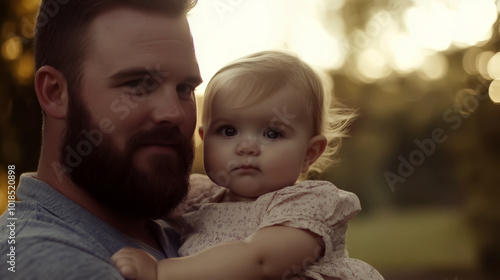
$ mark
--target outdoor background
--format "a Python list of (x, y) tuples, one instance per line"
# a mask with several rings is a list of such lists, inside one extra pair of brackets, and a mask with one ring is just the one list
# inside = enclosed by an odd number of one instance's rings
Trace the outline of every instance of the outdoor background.
[[(207, 82), (217, 69), (235, 58), (263, 49), (282, 49), (294, 52), (311, 64), (329, 73), (333, 79), (335, 96), (350, 106), (358, 108), (361, 115), (350, 127), (350, 137), (344, 141), (341, 163), (320, 176), (341, 188), (356, 193), (362, 201), (363, 211), (351, 222), (348, 234), (348, 248), (350, 255), (372, 264), (388, 279), (500, 279), (500, 79), (500, 52), (499, 3), (492, 0), (429, 0), (398, 1), (394, 0), (201, 0), (189, 18), (203, 78)], [(35, 15), (39, 4), (38, 0), (0, 0), (0, 213), (6, 209), (7, 181), (7, 165), (15, 165), (16, 174), (36, 170), (40, 144), (41, 113), (33, 88), (34, 72), (32, 42)], [(49, 17), (68, 0), (53, 0), (53, 10), (42, 11)], [(194, 172), (204, 172), (198, 155), (194, 167)], [(201, 101), (204, 84), (196, 92)]]

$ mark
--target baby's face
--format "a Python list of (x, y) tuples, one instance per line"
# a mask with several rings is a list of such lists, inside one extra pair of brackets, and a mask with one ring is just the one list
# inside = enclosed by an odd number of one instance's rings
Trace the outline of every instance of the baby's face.
[(207, 174), (216, 183), (229, 189), (238, 200), (252, 200), (263, 194), (294, 184), (301, 173), (307, 171), (306, 157), (312, 135), (312, 116), (308, 114), (304, 102), (300, 100), (290, 87), (284, 87), (258, 103), (238, 109), (222, 93), (214, 98), (211, 113), (203, 129), (204, 153), (204, 163)]

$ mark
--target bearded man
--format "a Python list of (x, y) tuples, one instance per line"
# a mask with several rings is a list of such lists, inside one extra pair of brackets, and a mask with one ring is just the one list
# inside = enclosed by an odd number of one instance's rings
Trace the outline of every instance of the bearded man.
[[(202, 83), (186, 15), (195, 3), (185, 0), (78, 0), (60, 1), (48, 0), (42, 2), (38, 16), (35, 37), (35, 88), (44, 116), (41, 153), (37, 173), (22, 174), (17, 191), (18, 201), (15, 205), (15, 217), (6, 212), (0, 217), (1, 279), (123, 279), (110, 262), (111, 255), (124, 246), (144, 249), (158, 259), (177, 256), (178, 242), (175, 232), (166, 225), (155, 219), (166, 215), (184, 199), (188, 190), (189, 175), (193, 158), (193, 134), (196, 123), (195, 87)], [(9, 244), (10, 224), (14, 223), (15, 242)]]

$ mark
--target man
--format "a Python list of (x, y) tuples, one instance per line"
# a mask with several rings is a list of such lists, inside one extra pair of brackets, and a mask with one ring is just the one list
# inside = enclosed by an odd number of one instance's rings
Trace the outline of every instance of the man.
[(159, 259), (176, 256), (177, 242), (175, 234), (165, 225), (151, 220), (168, 214), (185, 196), (188, 188), (188, 178), (193, 158), (192, 137), (196, 121), (196, 105), (193, 90), (201, 81), (186, 14), (195, 3), (185, 0), (81, 0), (57, 1), (42, 1), (38, 18), (35, 39), (35, 61), (36, 67), (35, 88), (44, 116), (43, 137), (38, 172), (22, 175), (17, 191), (18, 199), (13, 211), (4, 213), (0, 219), (1, 268), (0, 279), (123, 279), (110, 263), (109, 257), (123, 246), (141, 248)]

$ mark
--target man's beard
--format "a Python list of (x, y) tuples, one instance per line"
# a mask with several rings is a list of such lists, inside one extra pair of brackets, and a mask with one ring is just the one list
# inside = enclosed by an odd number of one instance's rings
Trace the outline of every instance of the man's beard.
[[(151, 130), (134, 134), (128, 142), (124, 151), (117, 151), (109, 134), (103, 133), (102, 141), (97, 145), (92, 145), (92, 150), (89, 155), (83, 156), (81, 161), (70, 173), (70, 177), (74, 183), (83, 189), (101, 204), (113, 213), (131, 218), (159, 218), (164, 216), (176, 207), (187, 195), (189, 183), (189, 176), (194, 156), (193, 139), (186, 139), (177, 127), (165, 126), (158, 126)], [(64, 142), (61, 148), (61, 162), (64, 163), (68, 153), (65, 147), (76, 149), (79, 142), (88, 140), (82, 133), (84, 129), (88, 131), (96, 128), (91, 126), (91, 115), (76, 92), (69, 102), (67, 126)], [(159, 154), (153, 157), (148, 165), (149, 171), (141, 171), (134, 165), (133, 158), (135, 152), (147, 143), (168, 142), (177, 152), (169, 155)]]

